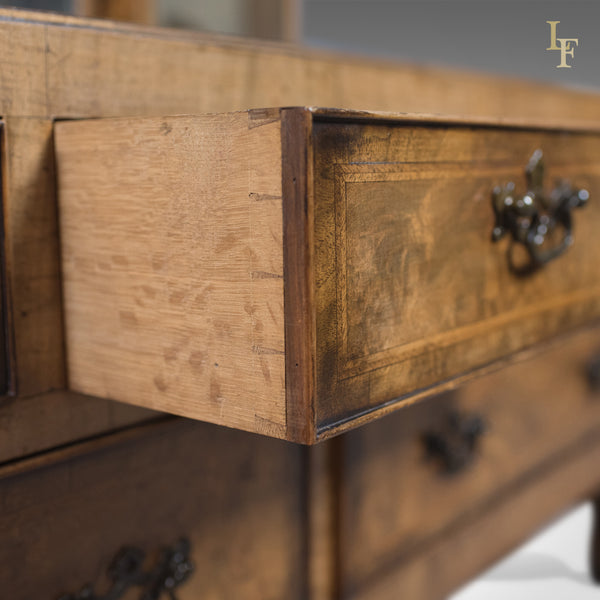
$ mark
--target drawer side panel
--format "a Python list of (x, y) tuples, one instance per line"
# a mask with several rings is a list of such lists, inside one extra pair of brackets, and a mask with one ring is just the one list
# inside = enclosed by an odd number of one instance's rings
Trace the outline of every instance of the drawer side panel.
[(285, 437), (285, 401), (280, 112), (254, 111), (216, 116), (64, 122), (55, 125), (69, 384), (73, 390), (278, 437)]

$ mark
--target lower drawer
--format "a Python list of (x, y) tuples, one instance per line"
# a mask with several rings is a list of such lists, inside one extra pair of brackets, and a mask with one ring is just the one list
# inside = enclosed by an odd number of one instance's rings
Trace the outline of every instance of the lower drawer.
[(533, 483), (565, 450), (587, 434), (600, 429), (600, 393), (597, 368), (595, 375), (590, 367), (594, 360), (600, 358), (600, 330), (579, 334), (576, 338), (558, 344), (542, 355), (479, 380), (454, 393), (435, 398), (341, 437), (341, 489), (339, 494), (340, 582), (344, 597), (371, 597), (365, 591), (384, 573), (408, 561), (449, 529), (461, 525), (503, 495), (510, 498), (521, 485)]
[[(160, 422), (4, 466), (0, 470), (0, 590), (13, 600), (60, 597), (61, 592), (77, 593), (88, 581), (102, 595), (111, 587), (104, 574), (117, 549), (132, 545), (148, 553), (148, 569), (158, 560), (158, 549), (185, 535), (190, 541), (194, 573), (177, 593), (179, 600), (202, 598), (284, 599), (331, 598), (335, 587), (343, 598), (396, 599), (399, 589), (416, 590), (400, 595), (418, 600), (443, 598), (438, 588), (423, 592), (431, 577), (427, 553), (435, 550), (437, 568), (445, 572), (437, 580), (448, 586), (463, 582), (483, 567), (481, 561), (457, 565), (454, 537), (444, 534), (459, 532), (467, 553), (482, 554), (473, 544), (474, 515), (496, 513), (496, 499), (534, 489), (512, 514), (505, 507), (502, 519), (485, 518), (487, 560), (528, 535), (540, 509), (547, 519), (600, 479), (587, 461), (577, 489), (562, 485), (574, 468), (569, 465), (536, 496), (537, 485), (581, 439), (600, 430), (600, 392), (595, 392), (586, 369), (600, 348), (600, 331), (585, 333), (537, 358), (489, 376), (457, 392), (421, 403), (312, 449), (210, 425), (180, 420)], [(471, 417), (478, 414), (486, 429), (480, 436), (476, 426), (452, 432), (450, 415)], [(512, 534), (498, 542), (499, 531), (510, 519)], [(328, 457), (319, 473), (315, 452)], [(464, 432), (473, 442), (464, 444)]]
[[(89, 583), (102, 598), (111, 586), (105, 574), (116, 552), (129, 545), (147, 553), (144, 572), (153, 572), (160, 561), (159, 550), (186, 535), (191, 545), (190, 558), (195, 570), (176, 592), (178, 600), (234, 598), (279, 600), (283, 598), (305, 600), (303, 517), (304, 513), (302, 448), (269, 439), (206, 425), (171, 421), (95, 442), (0, 469), (0, 591), (0, 597), (13, 600), (56, 599), (67, 593), (74, 600), (84, 585)], [(141, 587), (132, 588), (123, 598), (141, 597)]]

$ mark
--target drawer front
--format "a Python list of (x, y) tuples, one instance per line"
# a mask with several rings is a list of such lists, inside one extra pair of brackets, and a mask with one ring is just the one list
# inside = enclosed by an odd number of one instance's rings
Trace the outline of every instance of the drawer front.
[[(304, 464), (299, 446), (199, 423), (169, 421), (51, 453), (24, 463), (16, 462), (0, 470), (0, 496), (1, 502), (0, 587), (3, 597), (15, 600), (56, 599), (65, 594), (77, 595), (87, 583), (103, 598), (112, 585), (106, 574), (113, 557), (125, 547), (135, 547), (147, 555), (142, 571), (157, 574), (162, 547), (172, 547), (182, 537), (188, 538), (193, 571), (175, 593), (178, 600), (194, 600), (200, 598), (305, 599), (304, 516)], [(149, 588), (137, 585), (110, 598), (138, 598)]]
[[(328, 119), (326, 115), (313, 123), (315, 219), (315, 294), (317, 329), (317, 413), (320, 432), (402, 397), (412, 396), (600, 316), (600, 273), (598, 269), (600, 212), (600, 136), (590, 134), (410, 123), (368, 122)], [(568, 181), (590, 201), (570, 212), (574, 243), (558, 257), (534, 269), (525, 244), (510, 239), (509, 233), (495, 243), (491, 239), (496, 221), (491, 199), (494, 188), (514, 182), (514, 202), (521, 201), (534, 184), (527, 185), (525, 170), (537, 149), (544, 153), (532, 178), (539, 176), (544, 194), (551, 194), (560, 179)], [(537, 238), (549, 252), (563, 248), (564, 228), (556, 227), (553, 240)], [(542, 201), (538, 199), (524, 198), (531, 204)]]
[[(552, 467), (566, 450), (586, 435), (597, 435), (600, 427), (600, 331), (580, 335), (568, 343), (561, 343), (542, 355), (469, 384), (459, 391), (433, 398), (342, 437), (342, 490), (340, 494), (341, 582), (349, 597), (368, 587), (376, 575), (398, 566), (427, 547), (451, 528), (465, 522), (497, 500), (508, 497), (524, 485), (534, 482)], [(479, 417), (484, 432), (469, 439), (469, 423)], [(455, 427), (457, 414), (463, 429)]]

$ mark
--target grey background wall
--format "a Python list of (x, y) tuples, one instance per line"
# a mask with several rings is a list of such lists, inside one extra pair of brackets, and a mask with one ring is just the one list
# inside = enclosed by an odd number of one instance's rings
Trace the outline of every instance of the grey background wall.
[[(503, 74), (558, 82), (569, 85), (600, 87), (600, 4), (599, 0), (551, 1), (536, 0), (522, 1), (498, 0), (305, 0), (303, 6), (304, 16), (303, 39), (309, 44), (407, 60), (420, 63), (460, 66)], [(558, 37), (579, 38), (571, 69), (556, 69), (560, 61), (559, 52), (546, 52), (550, 39), (548, 20), (561, 21), (558, 27)]]

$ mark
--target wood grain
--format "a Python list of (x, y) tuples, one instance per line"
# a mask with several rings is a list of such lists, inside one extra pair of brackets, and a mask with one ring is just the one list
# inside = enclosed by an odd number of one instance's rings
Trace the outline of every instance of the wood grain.
[(595, 466), (600, 458), (600, 448), (597, 431), (565, 452), (556, 460), (545, 465), (530, 478), (519, 482), (504, 494), (498, 494), (490, 504), (471, 515), (469, 521), (447, 531), (428, 547), (399, 563), (382, 568), (367, 586), (346, 597), (355, 600), (394, 600), (400, 596), (422, 600), (442, 600), (477, 575), (487, 569), (566, 511), (585, 501), (597, 493), (600, 482), (596, 476)]
[(499, 116), (596, 122), (600, 121), (600, 109), (593, 93), (561, 89), (555, 86), (490, 76), (485, 74), (407, 65), (313, 51), (301, 47), (175, 30), (154, 29), (103, 21), (3, 9), (0, 13), (0, 50), (4, 59), (0, 69), (0, 76), (6, 83), (0, 95), (0, 115), (79, 117), (83, 116), (160, 115), (179, 113), (220, 112), (266, 106), (318, 105), (358, 109), (437, 113), (495, 117)]
[(0, 410), (0, 463), (17, 460), (23, 457), (38, 454), (50, 449), (95, 437), (109, 431), (114, 431), (159, 418), (161, 414), (142, 408), (109, 400), (89, 397), (66, 390), (57, 390), (31, 396), (4, 398)]
[[(487, 411), (491, 436), (482, 447), (483, 455), (458, 480), (438, 479), (433, 464), (411, 464), (413, 433), (421, 431), (417, 411), (400, 425), (391, 418), (310, 449), (205, 424), (171, 421), (114, 435), (9, 465), (0, 471), (5, 554), (0, 554), (0, 584), (16, 599), (75, 590), (88, 580), (103, 585), (102, 573), (116, 549), (129, 542), (150, 551), (182, 534), (191, 536), (197, 573), (181, 591), (181, 599), (201, 597), (396, 599), (399, 589), (405, 597), (432, 600), (443, 597), (566, 508), (597, 490), (593, 466), (598, 459), (599, 406), (584, 377), (586, 360), (598, 350), (596, 332), (557, 346), (551, 354), (465, 388), (460, 406)], [(36, 559), (36, 578), (15, 566), (24, 553)], [(471, 490), (460, 503), (462, 511), (449, 517), (457, 505), (456, 488)], [(440, 416), (433, 411), (422, 411), (421, 422), (430, 424)], [(415, 527), (412, 518), (419, 524), (413, 537), (398, 522)], [(416, 511), (406, 514), (407, 498), (412, 497)], [(439, 576), (431, 580), (432, 564)], [(476, 471), (486, 463), (487, 473)], [(418, 481), (429, 481), (422, 489)], [(515, 462), (517, 444), (521, 451)]]
[(284, 341), (280, 123), (278, 111), (257, 111), (217, 116), (134, 120), (67, 122), (56, 125), (58, 179), (61, 192), (61, 229), (69, 384), (74, 390), (279, 437), (286, 434)]
[[(530, 482), (537, 478), (542, 465), (556, 461), (581, 440), (593, 440), (600, 428), (600, 393), (590, 388), (585, 367), (600, 349), (600, 333), (597, 329), (555, 344), (551, 351), (467, 385), (457, 392), (437, 397), (341, 437), (341, 486), (337, 510), (340, 520), (340, 548), (342, 597), (369, 597), (370, 586), (378, 587), (377, 580), (396, 570), (409, 569), (428, 546), (448, 546), (452, 528), (459, 529), (471, 522), (474, 516), (489, 509), (497, 498), (506, 498), (507, 504), (518, 503), (517, 487), (535, 485)], [(437, 462), (428, 457), (424, 442), (425, 433), (442, 430), (448, 414), (457, 411), (466, 414), (478, 414), (483, 418), (487, 429), (477, 447), (473, 463), (453, 475), (444, 473)], [(495, 536), (476, 547), (483, 552), (497, 552)], [(551, 501), (540, 492), (538, 498), (539, 510), (550, 517), (545, 508)], [(416, 589), (408, 597), (421, 598), (441, 598)], [(529, 513), (526, 518), (536, 523), (536, 514)], [(444, 559), (461, 563), (450, 553)], [(510, 535), (516, 540), (518, 527)], [(559, 496), (571, 494), (566, 488)], [(500, 529), (510, 526), (510, 518)]]
[[(527, 278), (515, 276), (507, 263), (507, 244), (493, 244), (489, 238), (494, 223), (489, 190), (511, 179), (525, 189), (523, 169), (536, 147), (546, 150), (548, 191), (559, 176), (600, 195), (600, 172), (591, 159), (600, 149), (599, 134), (477, 125), (447, 125), (416, 116), (410, 121), (377, 115), (372, 123), (364, 113), (335, 113), (298, 108), (257, 110), (216, 116), (65, 122), (56, 125), (68, 358), (71, 387), (80, 392), (124, 401), (308, 444), (345, 428), (356, 418), (374, 418), (400, 399), (429, 395), (441, 386), (600, 317), (600, 283), (595, 262), (595, 230), (600, 224), (600, 208), (593, 201), (575, 216), (575, 245), (561, 258)], [(195, 285), (207, 291), (206, 305), (197, 306)], [(194, 362), (192, 356), (202, 357), (200, 373), (181, 365)]]
[(92, 399), (61, 390), (66, 385), (57, 214), (52, 133), (53, 123), (51, 119), (6, 117), (3, 124), (2, 168), (7, 296), (9, 330), (9, 352), (11, 391), (19, 396), (15, 399), (3, 399), (0, 405), (0, 462), (13, 459), (98, 434), (111, 429), (117, 429), (157, 416), (149, 411), (103, 400)]
[[(0, 112), (6, 119), (8, 144), (21, 158), (11, 159), (3, 152), (6, 199), (6, 234), (9, 292), (14, 296), (15, 336), (15, 384), (24, 396), (65, 385), (57, 274), (56, 229), (50, 144), (50, 120), (56, 117), (80, 117), (122, 115), (149, 115), (241, 109), (256, 106), (305, 104), (386, 110), (458, 114), (483, 117), (552, 121), (562, 124), (600, 123), (600, 110), (593, 94), (483, 75), (424, 68), (320, 52), (292, 46), (175, 30), (146, 28), (130, 24), (0, 8), (0, 48), (2, 52)], [(77, 403), (66, 402), (61, 409), (68, 416), (77, 413)], [(35, 215), (26, 229), (24, 215)], [(18, 410), (12, 402), (6, 411)], [(544, 96), (544, 103), (531, 101)], [(32, 420), (32, 431), (39, 426)]]
[(314, 241), (313, 188), (312, 166), (313, 160), (311, 140), (312, 124), (309, 112), (300, 109), (287, 109), (282, 111), (282, 133), (281, 140), (284, 244), (283, 248), (284, 268), (286, 387), (286, 414), (288, 439), (312, 443), (316, 436), (315, 427), (317, 416), (315, 410), (315, 355), (316, 333), (314, 307), (313, 248)]
[[(11, 460), (150, 418), (145, 411), (66, 392), (32, 395), (65, 384), (56, 213), (52, 173), (51, 120), (57, 118), (215, 112), (275, 105), (321, 105), (398, 111), (440, 113), (554, 123), (557, 128), (599, 127), (600, 107), (595, 94), (489, 76), (352, 58), (276, 44), (258, 44), (230, 38), (2, 9), (0, 15), (1, 80), (0, 112), (6, 120), (7, 142), (2, 151), (8, 276), (15, 320), (15, 367), (21, 396), (0, 406), (0, 460)], [(0, 584), (12, 598), (32, 598), (72, 590), (98, 577), (118, 546), (135, 542), (150, 550), (183, 533), (191, 535), (199, 572), (182, 597), (304, 598), (307, 585), (317, 598), (335, 595), (350, 556), (341, 545), (335, 526), (346, 523), (347, 508), (338, 524), (336, 494), (365, 471), (339, 472), (328, 447), (309, 461), (313, 482), (307, 498), (304, 449), (205, 425), (187, 423), (121, 444), (115, 436), (89, 454), (72, 445), (69, 461), (52, 463), (52, 454), (19, 463), (19, 475), (9, 467), (1, 486)], [(599, 491), (595, 468), (600, 457), (595, 430), (575, 446), (566, 446), (597, 420), (596, 409), (579, 403), (551, 401), (552, 413), (543, 417), (522, 401), (522, 419), (507, 420), (499, 399), (483, 384), (462, 396), (466, 405), (476, 407), (485, 393), (509, 440), (522, 440), (528, 423), (541, 446), (529, 445), (525, 462), (503, 463), (512, 452), (498, 436), (485, 450), (501, 481), (508, 481), (521, 468), (530, 470), (498, 496), (456, 521), (449, 512), (442, 512), (429, 529), (423, 525), (428, 545), (402, 556), (396, 534), (406, 535), (406, 523), (389, 518), (387, 531), (369, 547), (382, 563), (365, 565), (344, 584), (358, 598), (441, 598), (566, 507)], [(244, 427), (274, 435), (288, 435), (282, 410), (263, 402), (270, 392), (265, 385), (258, 408), (268, 420), (252, 422), (252, 397), (245, 399)], [(262, 218), (263, 202), (275, 202), (282, 191), (251, 189), (245, 180), (233, 202), (248, 208), (246, 194), (255, 194), (247, 219)], [(260, 356), (282, 375), (282, 355), (259, 354), (250, 381), (264, 377)], [(147, 192), (166, 183), (148, 168), (137, 174)], [(263, 269), (251, 286), (278, 286), (281, 279), (264, 276), (282, 271)], [(475, 500), (490, 497), (489, 474), (481, 485), (469, 482)], [(373, 485), (381, 487), (395, 465), (383, 458)], [(533, 390), (552, 367), (544, 364), (536, 376), (526, 373)], [(123, 256), (114, 252), (102, 266), (121, 270)], [(582, 390), (556, 384), (554, 392), (568, 398)], [(255, 132), (275, 127), (267, 115)], [(407, 413), (397, 416), (410, 429), (413, 417)], [(323, 365), (336, 366), (335, 358), (323, 353)], [(23, 556), (35, 566), (35, 577), (24, 567)], [(554, 445), (543, 431), (547, 426), (557, 436)], [(310, 561), (305, 553), (309, 547), (322, 562)], [(336, 238), (328, 229), (318, 243)], [(592, 145), (582, 152), (584, 159), (598, 148)], [(569, 320), (548, 324), (559, 331)], [(142, 211), (151, 224), (160, 216)], [(111, 233), (112, 220), (98, 234)], [(130, 209), (125, 201), (113, 215)], [(132, 326), (131, 310), (121, 316)], [(362, 383), (355, 393), (371, 393)], [(406, 450), (408, 434), (397, 442)], [(437, 539), (433, 525), (444, 528)], [(200, 394), (190, 391), (193, 404)], [(364, 447), (375, 453), (376, 443)]]
[(64, 345), (62, 327), (58, 231), (54, 182), (54, 161), (52, 137), (53, 122), (49, 119), (31, 119), (6, 117), (5, 122), (3, 173), (6, 262), (9, 298), (12, 305), (13, 367), (17, 392), (24, 396), (63, 387), (65, 383)]
[(335, 439), (305, 449), (305, 459), (308, 465), (307, 492), (308, 515), (307, 524), (308, 543), (307, 547), (308, 579), (309, 599), (314, 600), (331, 600), (339, 597), (340, 532), (338, 527), (339, 521), (339, 494), (343, 486), (340, 467), (341, 463), (340, 440)]
[(493, 223), (491, 189), (512, 180), (525, 193), (524, 168), (536, 148), (545, 150), (547, 191), (562, 177), (600, 196), (600, 172), (590, 157), (600, 150), (600, 136), (514, 129), (393, 123), (382, 118), (372, 123), (348, 118), (315, 121), (315, 262), (317, 326), (317, 431), (324, 432), (361, 413), (371, 412), (393, 400), (408, 397), (456, 377), (600, 317), (600, 280), (595, 263), (595, 231), (600, 222), (600, 208), (591, 204), (574, 215), (576, 243), (560, 258), (529, 277), (515, 277), (507, 262), (508, 239), (494, 245), (490, 240)]
[(10, 308), (10, 295), (9, 291), (6, 264), (6, 246), (4, 216), (4, 199), (6, 192), (2, 179), (2, 173), (6, 172), (5, 164), (6, 148), (5, 142), (4, 123), (0, 121), (0, 202), (2, 219), (0, 225), (0, 396), (4, 396), (15, 392), (14, 339), (12, 325), (12, 312)]
[[(77, 457), (46, 455), (45, 462), (18, 474), (0, 478), (1, 515), (0, 578), (3, 593), (16, 600), (59, 597), (61, 593), (76, 593), (87, 583), (94, 583), (98, 591), (107, 589), (105, 572), (113, 555), (125, 545), (137, 545), (152, 555), (181, 536), (190, 537), (195, 573), (176, 595), (183, 600), (201, 598), (302, 599), (306, 575), (302, 567), (304, 559), (303, 475), (302, 448), (269, 439), (207, 425), (178, 420), (136, 431), (135, 435), (115, 436), (109, 444), (83, 444)], [(23, 563), (23, 556), (36, 565), (33, 574)]]

